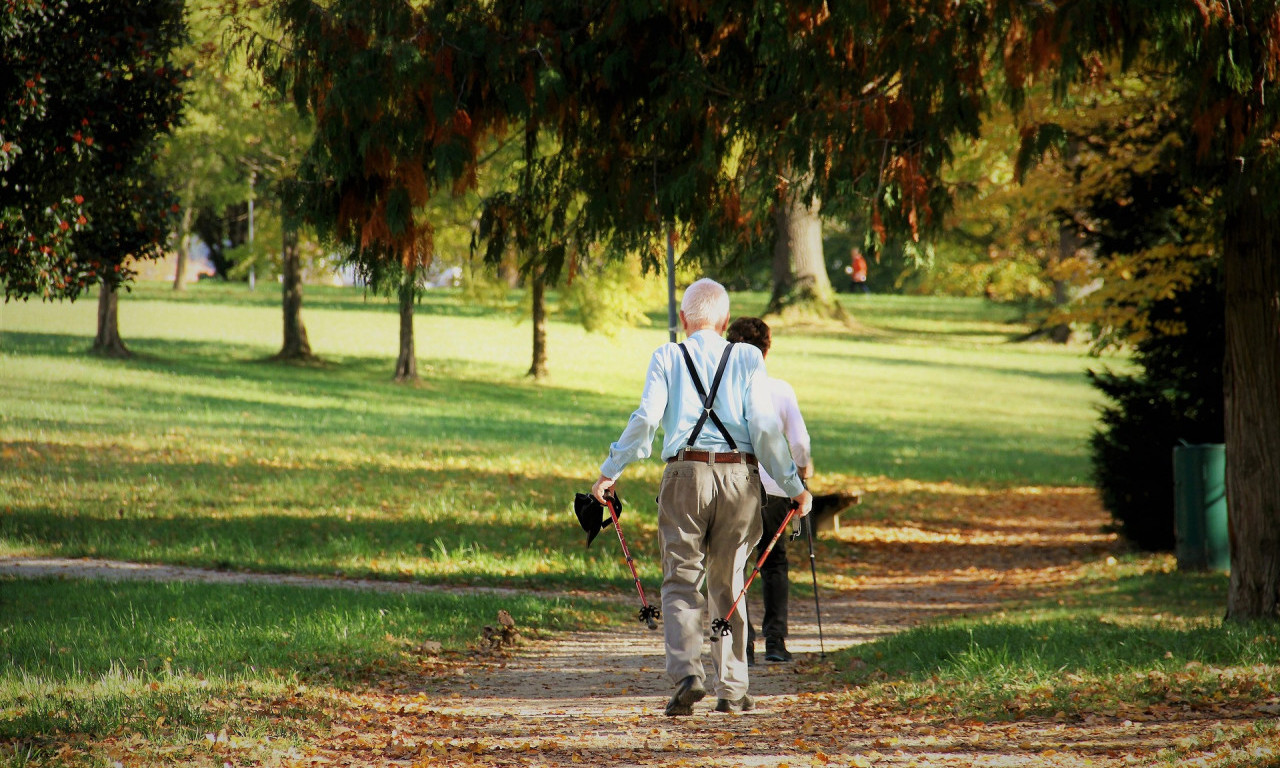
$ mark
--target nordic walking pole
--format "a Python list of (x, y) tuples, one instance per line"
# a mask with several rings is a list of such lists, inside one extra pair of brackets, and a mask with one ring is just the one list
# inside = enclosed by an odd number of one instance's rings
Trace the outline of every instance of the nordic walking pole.
[(656, 630), (658, 625), (656, 621), (662, 614), (656, 606), (649, 606), (644, 591), (621, 529), (619, 519), (610, 495), (606, 495), (604, 499), (606, 508), (609, 510), (615, 530), (618, 536), (625, 559), (630, 569), (643, 606), (639, 612), (639, 619), (645, 622), (650, 630)]
[(746, 593), (750, 585), (771, 553), (773, 548), (794, 516), (800, 510), (800, 505), (793, 501), (790, 506), (788, 513), (757, 562), (751, 575), (747, 580), (725, 617), (716, 618), (711, 625), (710, 642), (718, 642), (721, 637), (731, 634), (731, 626), (728, 620), (736, 610), (738, 604)]
[(811, 518), (804, 518), (801, 522), (807, 533), (808, 544), (815, 603), (815, 607), (820, 645), (820, 658), (825, 660), (825, 648), (822, 629), (820, 601), (816, 573), (816, 566), (813, 529)]

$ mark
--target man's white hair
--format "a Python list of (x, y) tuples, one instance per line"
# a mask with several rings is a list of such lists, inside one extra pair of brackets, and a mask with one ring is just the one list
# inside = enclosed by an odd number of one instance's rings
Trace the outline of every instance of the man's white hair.
[(728, 319), (730, 308), (729, 298), (726, 289), (720, 284), (708, 278), (702, 278), (690, 285), (684, 292), (681, 303), (681, 310), (684, 314), (686, 322), (691, 326), (706, 324), (716, 325)]

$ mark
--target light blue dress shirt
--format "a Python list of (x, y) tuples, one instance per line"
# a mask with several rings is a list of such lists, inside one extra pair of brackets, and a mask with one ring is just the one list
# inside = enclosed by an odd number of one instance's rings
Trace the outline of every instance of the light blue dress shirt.
[[(795, 497), (804, 491), (773, 403), (764, 360), (759, 350), (750, 344), (736, 344), (725, 370), (713, 409), (742, 453), (751, 453), (789, 496)], [(609, 456), (600, 467), (600, 474), (614, 480), (630, 462), (649, 457), (657, 428), (661, 425), (664, 435), (661, 458), (667, 460), (684, 448), (702, 411), (702, 403), (677, 344), (667, 343), (654, 353), (647, 371), (639, 408), (633, 413), (619, 440), (611, 445)], [(728, 342), (712, 330), (700, 330), (689, 337), (685, 343), (705, 389), (709, 391), (719, 361)], [(695, 449), (722, 452), (731, 450), (717, 426), (708, 418), (694, 444)]]

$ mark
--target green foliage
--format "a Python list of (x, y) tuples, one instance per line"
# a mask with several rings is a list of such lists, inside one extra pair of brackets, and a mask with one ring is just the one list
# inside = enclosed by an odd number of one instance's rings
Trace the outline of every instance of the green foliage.
[[(160, 166), (177, 193), (194, 230), (215, 250), (214, 259), (220, 276), (244, 279), (251, 269), (260, 276), (274, 275), (280, 271), (282, 227), (298, 235), (302, 263), (326, 270), (319, 241), (310, 230), (298, 226), (291, 185), (312, 134), (310, 122), (298, 114), (291, 103), (263, 86), (257, 73), (248, 67), (243, 50), (227, 44), (238, 27), (262, 27), (266, 6), (236, 7), (232, 16), (223, 0), (199, 0), (187, 4), (192, 40), (177, 55), (192, 71), (182, 125), (161, 145)], [(247, 203), (253, 198), (257, 231), (251, 248), (247, 241)], [(219, 246), (224, 237), (233, 243), (228, 250)]]
[[(340, 243), (369, 282), (378, 288), (399, 285), (405, 270), (420, 271), (434, 254), (433, 225), (419, 213), (439, 191), (464, 191), (474, 185), (484, 134), (507, 117), (492, 92), (493, 84), (508, 77), (489, 23), (474, 4), (417, 4), (395, 0), (377, 3), (347, 0), (321, 6), (304, 0), (293, 0), (272, 6), (271, 20), (277, 27), (268, 31), (244, 30), (251, 64), (263, 72), (271, 86), (315, 121), (315, 136), (300, 167), (299, 202), (304, 213), (321, 234)], [(283, 44), (267, 35), (284, 36)]]
[(575, 308), (584, 329), (614, 337), (621, 329), (651, 324), (647, 313), (651, 308), (661, 305), (666, 297), (665, 285), (644, 274), (638, 260), (607, 262), (589, 267), (589, 271), (579, 274), (563, 292), (566, 305)]
[(25, 0), (9, 2), (0, 31), (0, 207), (0, 276), (7, 297), (76, 298), (85, 287), (101, 281), (116, 286), (132, 277), (127, 259), (157, 258), (169, 228), (172, 200), (154, 174), (155, 139), (174, 127), (182, 99), (183, 74), (171, 57), (185, 36), (181, 2), (70, 0), (54, 4)]
[(1191, 132), (1190, 121), (1169, 105), (1170, 82), (1150, 73), (1107, 80), (1074, 106), (1059, 110), (1052, 136), (1060, 154), (1051, 165), (1026, 172), (1027, 185), (1054, 221), (1081, 233), (1078, 247), (1061, 254), (1055, 242), (1047, 248), (1046, 276), (1087, 288), (1087, 293), (1054, 312), (1050, 320), (1092, 327), (1097, 349), (1123, 343), (1136, 344), (1137, 374), (1092, 374), (1092, 383), (1113, 402), (1101, 410), (1101, 425), (1091, 440), (1093, 473), (1104, 502), (1127, 539), (1145, 549), (1168, 549), (1173, 547), (1173, 485), (1171, 451), (1180, 442), (1222, 442), (1223, 301), (1212, 195), (1187, 184), (1183, 160)]

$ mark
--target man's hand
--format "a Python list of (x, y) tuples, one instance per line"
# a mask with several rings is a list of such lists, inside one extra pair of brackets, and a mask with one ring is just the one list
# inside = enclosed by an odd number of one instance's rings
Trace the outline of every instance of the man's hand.
[(812, 464), (798, 468), (798, 476), (803, 480), (807, 480), (811, 478), (813, 474), (813, 466)]
[(799, 495), (792, 497), (792, 500), (799, 504), (799, 510), (796, 516), (797, 519), (807, 516), (811, 511), (813, 499), (812, 494), (806, 489)]
[(614, 486), (615, 480), (601, 475), (591, 488), (591, 495), (603, 504), (605, 502), (604, 493)]

